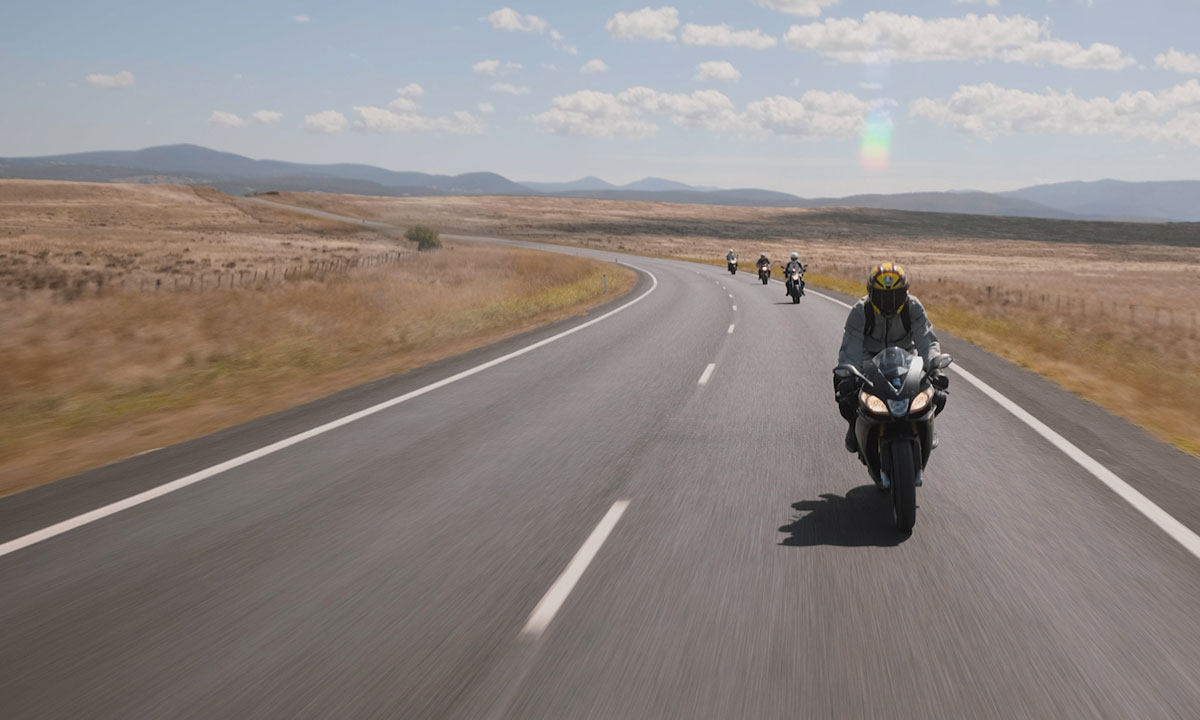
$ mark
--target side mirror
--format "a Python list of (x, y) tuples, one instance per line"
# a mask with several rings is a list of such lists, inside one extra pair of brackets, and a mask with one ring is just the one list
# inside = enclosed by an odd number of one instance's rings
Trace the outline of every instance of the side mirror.
[(953, 360), (952, 356), (945, 354), (941, 354), (934, 358), (931, 364), (934, 369), (943, 369), (952, 364)]
[(840, 380), (855, 377), (861, 380), (868, 385), (871, 385), (868, 379), (854, 366), (847, 364), (843, 364), (834, 368), (833, 373), (835, 377)]

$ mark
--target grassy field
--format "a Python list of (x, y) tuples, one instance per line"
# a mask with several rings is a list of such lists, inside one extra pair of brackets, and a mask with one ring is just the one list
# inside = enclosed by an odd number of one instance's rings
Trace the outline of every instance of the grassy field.
[[(247, 257), (252, 246), (257, 263), (292, 261), (299, 247), (312, 254), (335, 245), (342, 254), (399, 250), (397, 262), (325, 275), (309, 274), (279, 285), (200, 292), (113, 290), (68, 297), (55, 287), (25, 288), (0, 304), (0, 493), (10, 492), (155, 447), (173, 443), (310, 400), (358, 383), (400, 372), (582, 311), (631, 287), (635, 279), (628, 269), (574, 257), (486, 245), (454, 243), (439, 251), (416, 253), (400, 241), (274, 209), (256, 222), (228, 214), (229, 199), (215, 195), (209, 203), (215, 219), (187, 199), (179, 225), (205, 224), (209, 242), (189, 237), (187, 246), (216, 264)], [(143, 257), (164, 253), (153, 233), (119, 227), (119, 241), (65, 224), (54, 234), (43, 224), (35, 237), (0, 233), (0, 251), (11, 256), (16, 248), (36, 253), (54, 247), (47, 257), (75, 257), (73, 247), (97, 258), (96, 245)], [(98, 212), (89, 187), (56, 189), (77, 219)], [(155, 199), (145, 223), (171, 226), (174, 203)], [(110, 205), (110, 188), (102, 187), (104, 211), (141, 223)], [(224, 230), (219, 219), (228, 216), (256, 231)], [(150, 194), (189, 193), (191, 189), (147, 187)], [(137, 197), (140, 187), (125, 187), (116, 192)], [(42, 187), (41, 205), (57, 205)], [(608, 275), (608, 294), (601, 294), (602, 274)]]
[(1200, 232), (1200, 224), (1099, 223), (835, 208), (807, 210), (686, 205), (558, 198), (380, 198), (312, 194), (284, 195), (284, 201), (399, 224), (429, 222), (460, 231), (704, 261), (722, 257), (731, 246), (747, 261), (764, 252), (779, 260), (795, 249), (809, 266), (813, 283), (859, 296), (869, 264), (893, 259), (906, 265), (936, 325), (1012, 360), (1129, 419), (1188, 452), (1200, 455)]
[(12, 180), (0, 180), (0, 301), (49, 293), (63, 300), (110, 291), (187, 288), (194, 289), (244, 284), (256, 274), (277, 278), (286, 270), (313, 268), (412, 249), (395, 233), (388, 233), (310, 217), (231, 197), (209, 188), (176, 186)]

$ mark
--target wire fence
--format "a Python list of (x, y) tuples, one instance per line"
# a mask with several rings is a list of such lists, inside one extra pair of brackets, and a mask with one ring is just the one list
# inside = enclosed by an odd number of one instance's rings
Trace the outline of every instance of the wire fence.
[[(975, 306), (1001, 311), (1005, 309), (1024, 309), (1080, 318), (1090, 315), (1103, 315), (1138, 326), (1171, 327), (1189, 331), (1192, 336), (1200, 334), (1200, 309), (1130, 302), (1117, 299), (1107, 299), (1075, 293), (1053, 292), (1031, 286), (1011, 287), (971, 283), (953, 278), (914, 276), (917, 287), (924, 286), (934, 293), (943, 292), (958, 295)], [(865, 281), (866, 269), (856, 265), (833, 263), (823, 263), (820, 270), (848, 279)], [(916, 295), (922, 294), (917, 288)]]

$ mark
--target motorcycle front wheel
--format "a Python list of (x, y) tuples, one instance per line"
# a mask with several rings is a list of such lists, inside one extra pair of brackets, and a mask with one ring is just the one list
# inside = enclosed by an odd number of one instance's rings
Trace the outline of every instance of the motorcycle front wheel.
[(913, 458), (913, 443), (901, 442), (892, 445), (890, 449), (892, 471), (889, 475), (891, 480), (894, 515), (897, 531), (910, 534), (915, 524), (916, 501), (915, 496), (916, 491), (915, 478), (917, 466)]

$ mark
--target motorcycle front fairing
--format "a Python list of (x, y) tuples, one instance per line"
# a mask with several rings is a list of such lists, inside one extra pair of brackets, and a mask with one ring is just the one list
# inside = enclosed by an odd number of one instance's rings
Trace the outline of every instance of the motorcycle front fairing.
[(913, 402), (928, 391), (924, 361), (918, 354), (907, 352), (897, 347), (889, 347), (875, 356), (862, 370), (869, 384), (862, 390), (880, 399), (886, 408), (886, 413), (870, 412), (860, 400), (856, 428), (856, 435), (863, 458), (873, 478), (879, 481), (879, 471), (882, 466), (881, 451), (888, 443), (903, 442), (918, 442), (922, 469), (927, 464), (932, 447), (932, 433), (933, 403), (927, 394), (925, 407), (916, 412), (910, 412)]

